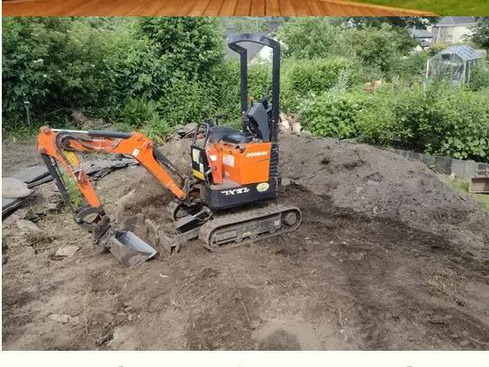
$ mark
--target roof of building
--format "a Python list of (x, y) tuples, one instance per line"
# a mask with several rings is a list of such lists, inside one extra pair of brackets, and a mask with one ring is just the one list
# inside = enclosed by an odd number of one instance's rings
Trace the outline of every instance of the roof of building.
[(469, 60), (473, 60), (480, 59), (485, 57), (485, 51), (483, 50), (477, 50), (472, 48), (472, 47), (465, 45), (455, 45), (447, 48), (439, 52), (439, 54), (455, 54), (464, 60), (468, 61)]
[(433, 38), (433, 36), (429, 31), (422, 29), (411, 28), (410, 30), (409, 28), (409, 34), (412, 36), (410, 37), (419, 38)]
[(434, 25), (437, 26), (443, 27), (444, 26), (469, 26), (477, 24), (476, 17), (472, 16), (447, 16), (445, 17), (441, 17), (440, 21)]

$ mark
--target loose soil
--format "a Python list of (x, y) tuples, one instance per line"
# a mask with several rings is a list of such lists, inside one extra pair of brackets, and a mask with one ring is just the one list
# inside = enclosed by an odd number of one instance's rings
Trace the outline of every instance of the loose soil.
[[(3, 222), (3, 348), (9, 350), (64, 350), (85, 349), (118, 350), (305, 350), (309, 349), (344, 350), (451, 349), (484, 350), (489, 348), (489, 217), (469, 196), (458, 193), (422, 164), (408, 161), (390, 152), (368, 146), (302, 136), (284, 135), (281, 139), (281, 173), (291, 183), (282, 187), (279, 201), (300, 207), (304, 217), (302, 226), (295, 232), (218, 253), (208, 252), (195, 240), (170, 258), (158, 258), (132, 270), (121, 267), (111, 255), (92, 245), (90, 236), (75, 225), (68, 211), (51, 210), (60, 197), (51, 183), (38, 187), (28, 207), (19, 210)], [(113, 172), (97, 182), (97, 189), (108, 213), (115, 219), (122, 212), (162, 223), (167, 223), (165, 207), (170, 197), (141, 166)], [(33, 150), (25, 144), (4, 144), (3, 170), (9, 172), (34, 164)], [(162, 149), (181, 169), (187, 165), (188, 145), (187, 140), (167, 143)], [(35, 222), (42, 231), (32, 234), (20, 233), (15, 221), (24, 217)], [(55, 253), (59, 247), (74, 244), (81, 248), (72, 258), (56, 258)], [(133, 200), (124, 204), (117, 200), (132, 191)]]

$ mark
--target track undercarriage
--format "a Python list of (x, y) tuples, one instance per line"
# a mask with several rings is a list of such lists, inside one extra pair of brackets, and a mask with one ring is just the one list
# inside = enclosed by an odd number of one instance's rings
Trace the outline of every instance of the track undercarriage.
[[(152, 221), (145, 221), (149, 230), (148, 236), (152, 242), (168, 255), (179, 251), (181, 247), (191, 240), (198, 238), (200, 243), (208, 250), (215, 252), (247, 244), (289, 232), (298, 228), (302, 220), (302, 213), (298, 208), (274, 203), (256, 205), (247, 209), (241, 209), (233, 213), (213, 214), (204, 210), (198, 210), (194, 215), (190, 214), (184, 217), (176, 216), (177, 207), (173, 205), (168, 206), (174, 211), (169, 213), (175, 221), (176, 230), (170, 232), (159, 229)], [(205, 219), (198, 219), (204, 212), (209, 216)]]

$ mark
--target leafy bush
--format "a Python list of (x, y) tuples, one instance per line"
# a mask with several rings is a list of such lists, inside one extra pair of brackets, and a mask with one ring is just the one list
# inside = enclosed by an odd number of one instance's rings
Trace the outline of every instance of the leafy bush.
[(159, 118), (157, 107), (156, 103), (153, 101), (149, 101), (145, 98), (135, 98), (129, 97), (126, 102), (123, 112), (123, 122), (137, 129), (141, 127), (150, 121)]
[(298, 17), (290, 20), (282, 25), (278, 32), (277, 36), (283, 43), (283, 56), (286, 58), (290, 57), (298, 59), (305, 59), (328, 58), (336, 54), (336, 51), (339, 47), (338, 42), (341, 29), (333, 24), (329, 18), (321, 17)]
[(66, 125), (74, 108), (81, 110), (86, 114), (108, 119), (112, 122), (130, 123), (137, 129), (147, 120), (156, 120), (158, 115), (170, 125), (201, 119), (214, 110), (220, 92), (213, 83), (215, 69), (223, 62), (223, 43), (217, 21), (205, 18), (74, 18), (6, 18), (4, 26), (3, 68), (3, 130), (16, 132), (25, 125), (24, 101), (30, 101), (34, 127), (48, 122), (59, 126)]
[(224, 52), (224, 44), (217, 18), (177, 17), (141, 17), (137, 24), (138, 33), (143, 36), (149, 38), (157, 49), (157, 54), (164, 60), (169, 70), (174, 71), (183, 72), (189, 80), (197, 78), (201, 78), (205, 77), (212, 72), (213, 67), (221, 62)]
[(145, 126), (142, 131), (151, 139), (156, 143), (159, 144), (163, 143), (168, 135), (172, 133), (173, 129), (169, 125), (167, 122), (155, 116), (154, 118), (149, 121)]
[(341, 86), (344, 90), (350, 87), (356, 82), (357, 76), (357, 70), (356, 66), (351, 60), (340, 57), (327, 59), (318, 59), (305, 63), (300, 61), (288, 60), (284, 63), (283, 71), (282, 94), (283, 98), (282, 103), (282, 109), (289, 112), (297, 110), (299, 104), (304, 100), (308, 99), (309, 93), (318, 94), (331, 88)]
[(403, 81), (407, 83), (422, 82), (425, 76), (426, 64), (429, 57), (427, 52), (423, 51), (413, 53), (400, 59), (399, 63), (396, 65), (394, 74), (397, 74)]
[(392, 84), (379, 87), (372, 95), (359, 90), (339, 92), (335, 90), (324, 92), (302, 103), (299, 117), (302, 124), (317, 135), (341, 138), (355, 138), (377, 145), (389, 145), (394, 140), (400, 140), (406, 148), (424, 151), (429, 153), (450, 156), (461, 159), (473, 159), (481, 161), (489, 161), (489, 95), (482, 93), (475, 93), (462, 87), (453, 87), (446, 84), (435, 84), (425, 89), (419, 85)]
[[(126, 130), (141, 129), (156, 141), (163, 141), (174, 125), (198, 121), (219, 114), (228, 115), (227, 123), (238, 127), (240, 119), (239, 68), (237, 61), (225, 59), (223, 40), (218, 20), (206, 18), (5, 18), (3, 38), (3, 133), (28, 134), (47, 121), (58, 126), (69, 126), (72, 110), (80, 110), (87, 115), (105, 119)], [(298, 115), (304, 126), (318, 135), (360, 139), (370, 143), (386, 145), (399, 138), (407, 147), (460, 158), (470, 158), (489, 161), (489, 73), (481, 68), (474, 69), (468, 87), (453, 87), (443, 84), (434, 84), (424, 88), (419, 82), (423, 76), (427, 52), (410, 54), (413, 44), (403, 28), (394, 28), (379, 18), (375, 27), (371, 21), (363, 21), (360, 28), (346, 27), (343, 20), (319, 18), (294, 18), (283, 25), (278, 33), (283, 48), (281, 109)], [(252, 61), (249, 66), (249, 95), (255, 99), (262, 98), (264, 87), (271, 87), (271, 63)], [(360, 83), (377, 79), (388, 81), (372, 94), (366, 93)], [(30, 101), (33, 125), (27, 126), (24, 101)]]
[(322, 136), (327, 136), (341, 138), (352, 138), (357, 136), (356, 122), (358, 115), (362, 112), (366, 105), (366, 95), (361, 92), (349, 92), (343, 91), (331, 90), (322, 93), (311, 99), (304, 101), (300, 108), (299, 118), (306, 128), (315, 134)]
[(326, 18), (312, 18), (295, 18), (284, 24), (278, 32), (278, 36), (284, 45), (284, 56), (288, 58), (312, 60), (322, 58), (344, 57), (357, 62), (362, 66), (362, 80), (367, 81), (378, 79), (390, 79), (396, 74), (398, 65), (403, 56), (407, 56), (416, 43), (410, 38), (405, 29), (393, 28), (389, 23), (374, 27), (353, 28), (339, 25), (333, 20)]
[(470, 77), (469, 86), (473, 91), (477, 91), (485, 89), (489, 89), (489, 69), (483, 66), (484, 65), (479, 65), (471, 70), (470, 73)]
[(425, 151), (429, 153), (451, 156), (456, 158), (465, 159), (469, 158), (484, 161), (489, 161), (489, 95), (482, 93), (475, 93), (462, 87), (453, 87), (442, 83), (433, 85), (425, 90), (419, 85), (408, 88), (404, 86), (387, 86), (378, 90), (373, 97), (369, 107), (357, 120), (357, 125), (360, 136), (368, 143), (387, 145), (395, 138), (400, 139), (408, 148)]
[(489, 47), (489, 17), (479, 17), (477, 20), (477, 25), (472, 35), (471, 40), (477, 44), (479, 46), (488, 49)]
[(358, 137), (364, 141), (376, 145), (389, 145), (395, 139), (402, 135), (402, 131), (396, 123), (397, 119), (392, 107), (393, 97), (395, 93), (389, 85), (384, 85), (377, 89), (374, 94), (367, 96), (368, 103), (368, 107), (363, 110), (361, 114), (358, 114), (355, 123), (358, 133)]
[(438, 118), (432, 126), (428, 126), (426, 130), (431, 129), (431, 134), (436, 136), (437, 140), (427, 146), (427, 151), (464, 159), (468, 158), (485, 161), (489, 161), (489, 95), (481, 93), (474, 93), (464, 88), (454, 88), (443, 86), (435, 90), (436, 98), (433, 113)]

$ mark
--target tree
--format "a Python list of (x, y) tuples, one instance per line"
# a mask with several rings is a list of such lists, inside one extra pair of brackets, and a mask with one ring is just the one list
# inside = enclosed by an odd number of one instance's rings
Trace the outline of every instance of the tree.
[(219, 25), (218, 20), (211, 18), (183, 17), (166, 17), (148, 18), (144, 17), (139, 19), (139, 31), (142, 35), (147, 36), (156, 47), (161, 58), (165, 59), (169, 67), (173, 70), (185, 73), (188, 79), (192, 79), (209, 74), (213, 68), (221, 62), (224, 54), (224, 46), (223, 39)]
[(402, 16), (400, 17), (350, 17), (346, 18), (347, 22), (352, 24), (358, 27), (379, 27), (383, 24), (389, 24), (394, 27), (406, 29), (409, 28), (426, 29), (428, 26), (436, 24), (440, 18), (430, 17), (416, 17)]
[(279, 30), (277, 36), (284, 44), (283, 55), (286, 57), (293, 57), (299, 59), (305, 59), (324, 58), (329, 57), (337, 45), (337, 40), (340, 32), (340, 28), (334, 25), (333, 21), (328, 18), (322, 17), (307, 17), (305, 18), (293, 18), (283, 24)]
[(479, 19), (478, 17), (477, 25), (474, 32), (472, 36), (472, 41), (477, 44), (477, 45), (486, 49), (489, 49), (489, 17), (480, 17)]
[(368, 26), (357, 27), (340, 22), (338, 18), (331, 19), (325, 18), (296, 18), (285, 23), (279, 31), (278, 36), (284, 45), (284, 56), (297, 59), (310, 59), (328, 58), (340, 56), (357, 61), (368, 79), (382, 77), (390, 78), (399, 65), (402, 57), (408, 55), (415, 45), (415, 41), (408, 35), (406, 29), (383, 23), (378, 27)]

